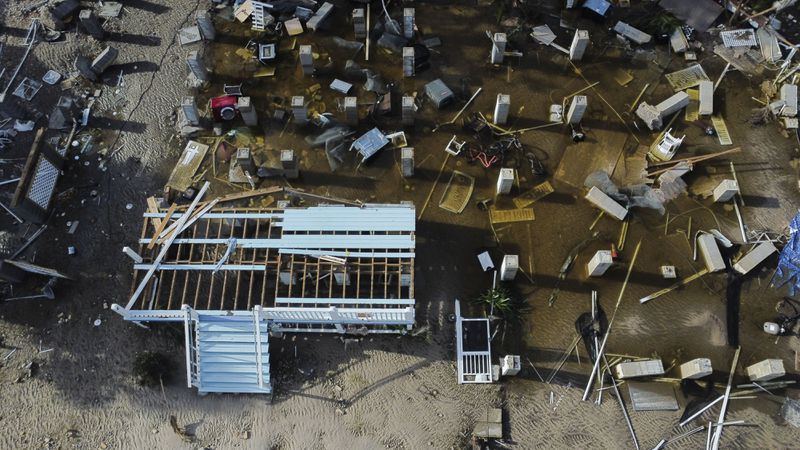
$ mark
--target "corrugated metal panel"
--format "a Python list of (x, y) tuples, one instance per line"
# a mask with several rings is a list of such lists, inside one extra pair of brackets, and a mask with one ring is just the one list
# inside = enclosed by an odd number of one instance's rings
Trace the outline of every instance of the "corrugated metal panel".
[[(200, 393), (271, 393), (269, 362), (268, 325), (263, 321), (259, 322), (260, 342), (257, 341), (253, 317), (232, 317), (199, 315), (197, 322), (197, 348), (198, 352), (197, 363), (198, 371), (197, 386)], [(256, 350), (256, 345), (261, 347), (261, 367), (259, 370), (259, 360)], [(262, 378), (262, 386), (259, 386), (259, 372)]]
[(306, 209), (285, 209), (282, 227), (284, 231), (404, 231), (413, 232), (415, 228), (415, 210), (410, 207), (379, 207), (365, 208), (343, 207), (313, 207)]

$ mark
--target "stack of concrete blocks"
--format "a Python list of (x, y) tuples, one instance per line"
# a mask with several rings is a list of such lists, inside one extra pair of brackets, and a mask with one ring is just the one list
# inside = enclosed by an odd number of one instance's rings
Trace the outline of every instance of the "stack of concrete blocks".
[(622, 220), (627, 216), (628, 210), (598, 188), (593, 186), (584, 198), (589, 201), (609, 215), (619, 220)]
[(650, 130), (657, 130), (662, 127), (663, 123), (661, 115), (657, 108), (645, 102), (641, 102), (637, 107), (636, 114), (645, 124)]
[(100, 23), (98, 18), (91, 9), (80, 10), (79, 19), (81, 25), (87, 33), (97, 40), (103, 40), (105, 36), (105, 32)]
[(207, 11), (203, 10), (201, 11), (197, 11), (195, 16), (197, 25), (200, 31), (201, 36), (205, 40), (213, 41), (216, 35), (215, 30), (210, 14)]
[(109, 46), (104, 49), (91, 63), (91, 70), (99, 76), (109, 67), (114, 64), (116, 60), (118, 55), (118, 51), (114, 48)]
[(496, 195), (506, 194), (510, 193), (514, 183), (514, 170), (510, 168), (501, 168), (500, 171), (497, 182), (496, 191)]
[(401, 149), (401, 169), (403, 177), (409, 177), (413, 176), (414, 172), (414, 147), (405, 147)]
[(702, 116), (709, 116), (713, 114), (714, 104), (713, 100), (714, 92), (714, 87), (713, 82), (706, 80), (702, 80), (699, 84), (699, 114)]
[(414, 34), (415, 22), (415, 8), (404, 8), (403, 13), (403, 34), (406, 39), (412, 39)]
[(190, 125), (195, 126), (200, 125), (200, 116), (198, 108), (196, 102), (195, 97), (191, 96), (185, 96), (181, 104), (181, 109), (185, 118)]
[(352, 19), (354, 30), (354, 35), (356, 39), (365, 39), (367, 34), (366, 25), (366, 18), (365, 9), (361, 8), (353, 9), (352, 15)]
[(713, 194), (713, 198), (714, 202), (726, 202), (730, 200), (739, 192), (737, 180), (729, 179), (725, 179), (714, 189)]
[(284, 173), (285, 178), (290, 179), (295, 179), (299, 177), (299, 172), (298, 161), (294, 150), (286, 149), (281, 151), (280, 156), (280, 160)]
[(680, 91), (655, 106), (659, 113), (662, 119), (671, 115), (679, 111), (687, 106), (689, 102), (689, 95), (684, 91)]
[(358, 101), (357, 97), (348, 96), (344, 98), (344, 103), (345, 123), (349, 125), (354, 126), (358, 125)]
[(591, 277), (600, 277), (610, 268), (613, 263), (613, 258), (610, 250), (599, 250), (595, 254), (587, 264), (587, 274)]
[(747, 367), (745, 371), (752, 382), (763, 382), (772, 380), (784, 376), (785, 372), (783, 361), (782, 359), (767, 359)]
[(785, 84), (781, 86), (780, 95), (780, 99), (785, 105), (781, 113), (781, 116), (788, 117), (793, 117), (797, 116), (798, 108), (798, 89), (797, 85), (789, 84)]
[(251, 102), (251, 98), (248, 96), (243, 96), (237, 98), (237, 108), (246, 126), (253, 127), (258, 126), (258, 120), (257, 113), (254, 107)]
[(569, 56), (571, 60), (575, 61), (579, 61), (582, 59), (590, 41), (589, 34), (587, 30), (577, 29), (574, 35), (569, 51)]
[(299, 58), (303, 73), (303, 75), (311, 75), (314, 73), (313, 60), (313, 53), (311, 45), (299, 45)]
[(500, 277), (502, 281), (512, 281), (515, 279), (517, 272), (519, 268), (519, 255), (505, 255), (502, 261), (501, 266), (500, 273)]
[(498, 94), (494, 111), (493, 120), (494, 125), (503, 125), (507, 123), (510, 107), (510, 95), (506, 94)]
[(402, 124), (405, 126), (413, 126), (415, 121), (415, 102), (413, 96), (402, 96)]
[(304, 96), (293, 96), (291, 100), (291, 107), (294, 121), (299, 124), (305, 124), (308, 120), (308, 114), (307, 109), (305, 105), (305, 100)]
[(698, 379), (713, 374), (713, 369), (710, 358), (697, 358), (683, 364), (679, 367), (680, 379)]
[(766, 241), (757, 245), (737, 262), (733, 266), (734, 269), (741, 274), (745, 274), (749, 272), (774, 253), (778, 251), (772, 242)]
[(413, 77), (415, 74), (415, 53), (413, 47), (403, 47), (402, 52), (403, 76), (406, 77)]
[(521, 370), (521, 360), (519, 355), (506, 355), (501, 361), (501, 375), (506, 376), (516, 376)]
[(197, 51), (191, 51), (187, 56), (187, 63), (192, 74), (196, 79), (200, 81), (205, 82), (209, 81), (209, 75), (206, 67), (204, 63), (200, 57)]
[(577, 95), (572, 98), (570, 106), (568, 110), (567, 118), (567, 122), (571, 125), (576, 125), (580, 123), (588, 105), (588, 100), (587, 96), (581, 95)]
[(697, 246), (699, 249), (705, 265), (709, 272), (717, 272), (725, 269), (726, 265), (716, 242), (716, 238), (712, 234), (704, 233), (697, 237)]
[(504, 59), (504, 55), (507, 42), (507, 37), (505, 33), (495, 33), (492, 39), (491, 62), (493, 64), (501, 64)]
[(306, 23), (306, 27), (311, 30), (316, 31), (320, 28), (321, 23), (332, 13), (334, 5), (326, 1)]

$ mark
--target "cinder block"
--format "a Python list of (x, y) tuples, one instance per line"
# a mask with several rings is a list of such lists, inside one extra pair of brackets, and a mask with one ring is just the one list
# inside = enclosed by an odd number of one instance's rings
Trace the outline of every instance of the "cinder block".
[(796, 85), (789, 84), (785, 84), (781, 87), (780, 94), (780, 99), (786, 104), (780, 115), (787, 117), (796, 117), (798, 110), (798, 89)]
[(597, 187), (592, 187), (586, 195), (585, 198), (606, 213), (619, 220), (623, 220), (627, 214), (628, 210), (606, 194)]
[(689, 102), (689, 97), (687, 93), (683, 91), (680, 91), (655, 106), (662, 118), (667, 117), (687, 106)]
[(702, 80), (699, 85), (699, 115), (709, 115), (713, 114), (714, 106), (714, 89), (713, 82), (706, 80)]
[(697, 358), (680, 365), (679, 370), (681, 379), (698, 379), (712, 374), (713, 370), (711, 360), (707, 358)]
[(501, 168), (498, 178), (497, 183), (496, 191), (497, 195), (505, 194), (509, 194), (513, 186), (514, 180), (514, 170), (510, 168)]
[(587, 264), (587, 274), (591, 277), (598, 277), (603, 275), (613, 263), (611, 251), (607, 250), (601, 250), (596, 252), (592, 258)]
[(727, 202), (736, 195), (739, 191), (738, 184), (735, 180), (731, 179), (725, 179), (714, 189), (713, 194), (713, 198), (714, 202)]
[(757, 245), (738, 261), (733, 266), (734, 270), (742, 274), (745, 274), (749, 272), (774, 253), (778, 251), (772, 242), (766, 241)]
[(585, 51), (588, 46), (590, 42), (589, 34), (587, 30), (578, 29), (575, 33), (569, 50), (570, 59), (574, 61), (579, 61), (583, 58)]
[(709, 272), (715, 272), (723, 270), (726, 268), (725, 263), (718, 246), (716, 242), (716, 239), (712, 234), (704, 233), (697, 237), (697, 245), (700, 251), (700, 253)]

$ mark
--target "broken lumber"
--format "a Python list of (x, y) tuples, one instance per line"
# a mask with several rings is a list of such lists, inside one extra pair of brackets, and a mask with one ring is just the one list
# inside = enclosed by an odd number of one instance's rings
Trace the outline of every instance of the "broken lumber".
[[(151, 265), (151, 267), (142, 279), (125, 307), (126, 310), (130, 310), (144, 290), (157, 269), (159, 268), (161, 262), (167, 254), (168, 251), (177, 234), (172, 234), (167, 240), (159, 253)], [(193, 211), (210, 186), (210, 182), (205, 183), (185, 213), (178, 221), (178, 228), (181, 228), (189, 218), (189, 214)]]

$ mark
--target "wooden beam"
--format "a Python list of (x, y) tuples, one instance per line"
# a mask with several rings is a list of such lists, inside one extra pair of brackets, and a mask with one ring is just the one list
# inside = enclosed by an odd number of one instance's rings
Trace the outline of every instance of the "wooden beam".
[[(172, 203), (165, 216), (163, 220), (161, 220), (155, 231), (153, 236), (147, 247), (148, 249), (152, 249), (155, 245), (161, 232), (169, 221), (177, 206), (175, 203)], [(160, 219), (153, 219), (154, 221)]]
[[(283, 192), (284, 188), (280, 186), (274, 186), (265, 188), (222, 196), (211, 201), (216, 201), (216, 203), (222, 203), (244, 199), (281, 192)], [(206, 206), (208, 202), (203, 202), (198, 205), (198, 207), (202, 208)], [(179, 209), (185, 208), (182, 205)]]

